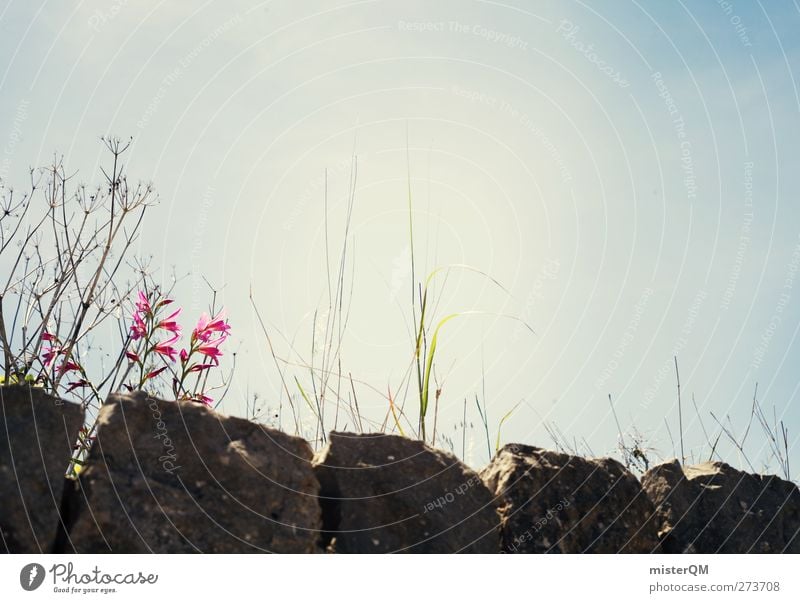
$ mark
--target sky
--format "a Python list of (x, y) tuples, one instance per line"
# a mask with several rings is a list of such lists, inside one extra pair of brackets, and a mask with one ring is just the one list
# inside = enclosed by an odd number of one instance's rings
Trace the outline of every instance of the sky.
[[(229, 314), (237, 360), (235, 383), (219, 410), (244, 417), (253, 392), (268, 406), (267, 420), (286, 394), (254, 309), (267, 323), (297, 406), (305, 407), (294, 380), (310, 390), (309, 364), (319, 367), (328, 311), (328, 262), (338, 271), (339, 252), (347, 242), (343, 297), (349, 318), (340, 347), (342, 374), (351, 375), (362, 414), (380, 423), (388, 412), (388, 391), (401, 403), (401, 384), (413, 358), (411, 256), (417, 283), (437, 268), (452, 266), (434, 278), (431, 332), (440, 318), (458, 313), (439, 333), (436, 360), (439, 447), (452, 448), (474, 466), (484, 465), (497, 440), (553, 448), (552, 432), (582, 454), (615, 455), (620, 435), (630, 444), (638, 433), (653, 462), (679, 455), (681, 428), (688, 461), (706, 460), (718, 438), (715, 456), (741, 468), (780, 473), (758, 424), (739, 451), (716, 422), (740, 439), (747, 427), (757, 382), (759, 402), (772, 420), (787, 425), (790, 466), (800, 467), (800, 303), (800, 214), (796, 142), (800, 133), (800, 102), (797, 86), (800, 9), (796, 2), (486, 1), (314, 1), (220, 2), (3, 0), (0, 5), (0, 175), (4, 186), (25, 183), (28, 167), (46, 165), (56, 153), (87, 182), (98, 182), (106, 158), (100, 136), (134, 137), (126, 163), (130, 177), (153, 182), (161, 202), (149, 210), (136, 253), (153, 256), (157, 281), (181, 273), (174, 295), (190, 317), (208, 306), (210, 281)], [(680, 426), (674, 368), (677, 356), (682, 395)], [(483, 426), (474, 400), (485, 402), (488, 427)], [(416, 399), (409, 393), (404, 412), (414, 418)], [(409, 185), (414, 231), (413, 250), (409, 235)], [(340, 416), (336, 428), (354, 429)]]

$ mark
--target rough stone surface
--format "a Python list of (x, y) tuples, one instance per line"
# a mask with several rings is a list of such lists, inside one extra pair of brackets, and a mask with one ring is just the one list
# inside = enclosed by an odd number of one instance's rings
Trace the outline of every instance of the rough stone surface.
[(659, 535), (665, 552), (674, 553), (800, 553), (800, 494), (797, 485), (774, 476), (765, 476), (745, 473), (720, 462), (710, 462), (682, 467), (676, 459), (653, 468), (642, 477), (643, 487), (656, 507)]
[(0, 386), (0, 551), (15, 553), (82, 552), (98, 553), (259, 552), (413, 553), (492, 552), (637, 553), (800, 553), (800, 491), (796, 484), (776, 477), (748, 474), (718, 462), (682, 467), (676, 460), (653, 468), (639, 481), (616, 460), (583, 458), (523, 445), (506, 445), (479, 476), (451, 455), (399, 436), (332, 433), (326, 448), (314, 459), (308, 442), (248, 421), (225, 417), (197, 404), (162, 401), (141, 394), (111, 397), (100, 413), (97, 441), (77, 482), (63, 477), (84, 414), (80, 406), (52, 398), (36, 387)]
[(79, 405), (62, 401), (46, 394), (40, 388), (25, 386), (0, 387), (0, 497), (0, 550), (11, 553), (48, 553), (52, 551), (60, 520), (60, 510), (65, 481), (64, 475), (85, 414)]
[(307, 442), (245, 420), (222, 416), (199, 404), (158, 400), (141, 394), (112, 396), (101, 411), (96, 443), (81, 474), (68, 514), (69, 536), (63, 550), (80, 552), (163, 553), (203, 552), (214, 553), (275, 552), (288, 553), (316, 552), (320, 535), (321, 514), (317, 501), (319, 485), (311, 467), (312, 452)]
[(614, 459), (587, 459), (525, 445), (511, 444), (504, 447), (480, 474), (490, 489), (503, 501), (499, 509), (502, 520), (502, 547), (506, 553), (641, 553), (660, 552), (653, 517), (653, 506), (644, 493), (637, 479)]
[(321, 502), (326, 521), (325, 543), (329, 551), (339, 553), (378, 553), (401, 552), (424, 553), (499, 553), (498, 519), (493, 498), (477, 475), (452, 455), (432, 449), (421, 442), (391, 435), (360, 435), (334, 432), (314, 465), (322, 488)]

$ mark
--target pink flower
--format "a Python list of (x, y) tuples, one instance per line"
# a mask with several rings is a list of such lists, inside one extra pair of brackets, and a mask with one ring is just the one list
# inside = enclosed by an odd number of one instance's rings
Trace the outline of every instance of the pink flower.
[(52, 347), (44, 347), (42, 354), (42, 361), (46, 370), (50, 370), (56, 358), (62, 351), (59, 346), (54, 346)]
[(230, 331), (230, 327), (225, 318), (225, 311), (223, 308), (217, 315), (212, 318), (206, 312), (202, 313), (192, 334), (192, 339), (206, 342), (210, 340), (214, 333), (221, 333), (227, 336)]
[(180, 308), (174, 312), (166, 318), (160, 321), (155, 327), (160, 328), (171, 332), (174, 334), (179, 334), (181, 329), (175, 319), (180, 313), (181, 309)]
[(178, 340), (179, 336), (176, 332), (173, 337), (157, 344), (153, 348), (153, 350), (164, 357), (168, 357), (170, 361), (175, 361), (177, 355), (177, 351), (173, 344)]
[(88, 386), (89, 382), (83, 379), (79, 380), (80, 381), (72, 382), (68, 383), (68, 387), (66, 391), (70, 392), (78, 388), (82, 388)]
[(149, 300), (146, 295), (143, 291), (138, 291), (138, 300), (136, 303), (136, 307), (139, 312), (147, 314), (152, 314), (152, 308)]
[(41, 340), (50, 342), (58, 340), (57, 336), (50, 333), (46, 331), (43, 331), (41, 336)]
[(214, 400), (210, 397), (204, 394), (200, 393), (193, 396), (192, 401), (199, 402), (207, 406), (210, 406)]
[(165, 366), (158, 369), (156, 369), (148, 373), (145, 378), (147, 380), (154, 378), (167, 369), (167, 367)]
[(198, 321), (193, 333), (196, 334), (203, 332), (211, 321), (211, 318), (207, 312), (203, 312), (198, 320)]
[(219, 347), (226, 339), (228, 335), (223, 335), (213, 341), (209, 341), (199, 346), (197, 351), (204, 356), (211, 358), (215, 365), (218, 364), (218, 359), (222, 354)]
[(140, 362), (140, 358), (139, 357), (136, 353), (126, 350), (125, 353), (128, 359), (134, 362)]
[(82, 371), (80, 365), (75, 362), (71, 360), (62, 364), (59, 368), (59, 373), (62, 374), (72, 371)]
[(131, 326), (131, 338), (135, 341), (141, 338), (146, 336), (147, 332), (146, 324), (138, 312), (133, 314), (133, 323)]

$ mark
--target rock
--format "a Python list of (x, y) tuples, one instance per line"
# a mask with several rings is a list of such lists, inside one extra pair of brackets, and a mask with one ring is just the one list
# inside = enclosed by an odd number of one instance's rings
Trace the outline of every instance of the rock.
[(0, 405), (2, 412), (0, 419), (0, 500), (2, 504), (0, 512), (0, 535), (3, 548), (7, 553), (51, 553), (60, 523), (60, 511), (65, 482), (65, 475), (84, 415), (81, 406), (60, 400), (47, 394), (40, 388), (22, 385), (0, 387)]
[(78, 481), (78, 491), (69, 511), (69, 540), (64, 550), (91, 553), (179, 553), (194, 552), (217, 553), (271, 552), (282, 553), (315, 553), (321, 530), (321, 513), (317, 501), (319, 485), (311, 467), (312, 452), (306, 441), (242, 419), (225, 417), (201, 405), (189, 402), (168, 402), (140, 394), (111, 396), (100, 412), (97, 439)]
[(664, 552), (672, 553), (800, 553), (800, 494), (797, 485), (774, 476), (767, 476), (745, 473), (720, 462), (707, 462), (682, 468), (677, 459), (652, 468), (642, 478), (643, 488), (655, 505), (659, 534)]
[(652, 505), (644, 493), (637, 479), (618, 462), (609, 458), (587, 459), (525, 445), (511, 444), (502, 448), (481, 475), (490, 490), (503, 500), (499, 510), (502, 520), (503, 551), (510, 553), (642, 553), (659, 552)]
[(334, 432), (315, 462), (315, 470), (321, 484), (321, 500), (326, 526), (325, 543), (330, 551), (338, 553), (378, 553), (401, 552), (426, 553), (495, 553), (499, 551), (498, 519), (492, 496), (477, 475), (452, 455), (430, 448), (421, 442), (398, 436), (378, 434), (354, 434)]

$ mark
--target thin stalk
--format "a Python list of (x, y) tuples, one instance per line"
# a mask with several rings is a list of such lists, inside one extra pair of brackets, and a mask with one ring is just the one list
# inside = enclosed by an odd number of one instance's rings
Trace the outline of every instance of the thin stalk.
[(679, 376), (677, 356), (674, 356), (675, 367), (676, 371), (677, 389), (678, 412), (679, 416), (679, 437), (680, 441), (681, 465), (685, 464), (684, 441), (683, 435), (682, 416), (681, 391), (680, 380)]

